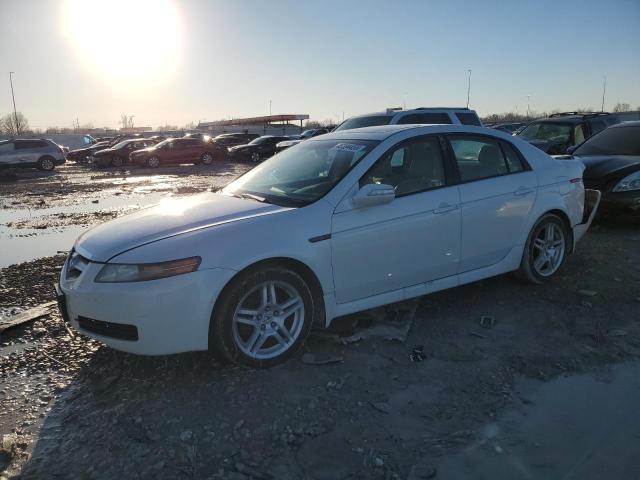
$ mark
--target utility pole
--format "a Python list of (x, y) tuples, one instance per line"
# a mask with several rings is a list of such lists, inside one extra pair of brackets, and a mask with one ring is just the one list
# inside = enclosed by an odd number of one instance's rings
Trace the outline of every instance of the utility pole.
[(18, 135), (20, 134), (16, 107), (14, 93), (12, 81), (12, 75), (16, 72), (9, 72), (12, 96), (14, 111), (14, 118), (15, 122), (16, 134)]
[(272, 114), (272, 100), (269, 100), (269, 116), (273, 115)]
[(603, 88), (602, 99), (601, 112), (604, 112), (605, 97), (606, 91), (606, 85), (607, 77), (605, 76), (603, 76)]
[(527, 119), (531, 118), (530, 117), (530, 95), (527, 95)]
[(468, 85), (467, 98), (467, 102), (466, 107), (469, 108), (470, 98), (470, 92), (471, 78), (471, 74), (472, 70), (470, 69), (468, 69)]

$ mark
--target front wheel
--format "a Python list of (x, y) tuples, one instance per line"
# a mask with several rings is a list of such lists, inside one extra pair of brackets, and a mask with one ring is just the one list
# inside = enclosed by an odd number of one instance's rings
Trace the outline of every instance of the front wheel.
[(251, 155), (251, 161), (255, 163), (258, 163), (260, 160), (260, 154), (257, 152), (253, 152)]
[(213, 162), (213, 155), (210, 153), (203, 153), (200, 159), (200, 163), (204, 165), (211, 165)]
[(160, 161), (158, 157), (156, 156), (150, 156), (146, 161), (146, 165), (151, 168), (156, 168), (160, 165)]
[(298, 351), (309, 333), (314, 319), (313, 296), (306, 282), (296, 273), (289, 269), (273, 266), (242, 273), (225, 289), (213, 312), (210, 328), (210, 343), (216, 352), (228, 361), (256, 368), (266, 368), (283, 362)]
[(122, 157), (118, 156), (114, 156), (111, 160), (110, 164), (111, 164), (112, 167), (114, 167), (118, 168), (123, 166), (124, 165), (124, 161)]
[(542, 284), (556, 274), (565, 261), (569, 246), (569, 234), (564, 223), (556, 214), (546, 214), (534, 226), (528, 238), (520, 267), (516, 274), (522, 279), (536, 284)]

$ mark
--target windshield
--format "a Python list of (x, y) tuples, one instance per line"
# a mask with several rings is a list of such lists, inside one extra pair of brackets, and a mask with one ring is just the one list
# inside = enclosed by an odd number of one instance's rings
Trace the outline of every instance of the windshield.
[(255, 139), (248, 143), (251, 145), (259, 145), (264, 143), (268, 143), (269, 141), (273, 139), (273, 137), (269, 136), (264, 136)]
[(300, 137), (305, 139), (309, 138), (313, 136), (317, 130), (304, 130), (300, 135)]
[(303, 206), (314, 202), (330, 191), (378, 142), (374, 141), (326, 140), (318, 140), (299, 144), (276, 155), (253, 169), (223, 189), (222, 193), (237, 196), (246, 194), (260, 197), (268, 202), (284, 206)]
[(392, 115), (375, 115), (371, 116), (361, 117), (356, 117), (348, 119), (337, 127), (334, 131), (344, 130), (374, 126), (386, 125), (390, 122), (393, 117)]
[(528, 125), (519, 135), (528, 140), (550, 140), (556, 142), (569, 142), (573, 125), (554, 122), (535, 122)]
[(118, 149), (122, 148), (132, 141), (130, 140), (125, 140), (118, 143), (111, 147), (113, 149)]
[(175, 139), (171, 138), (168, 138), (170, 139), (166, 139), (158, 143), (153, 146), (155, 148), (163, 147), (169, 144)]
[(606, 129), (586, 141), (572, 153), (577, 156), (606, 155), (631, 155), (635, 156), (640, 155), (640, 126), (626, 126)]

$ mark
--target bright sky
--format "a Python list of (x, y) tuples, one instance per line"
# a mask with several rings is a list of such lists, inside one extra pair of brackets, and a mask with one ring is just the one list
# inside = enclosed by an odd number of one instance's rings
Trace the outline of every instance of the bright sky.
[(423, 1), (307, 0), (110, 0), (0, 0), (0, 116), (12, 110), (8, 71), (13, 71), (17, 108), (26, 115), (32, 127), (71, 126), (72, 121), (117, 127), (121, 112), (134, 115), (137, 127), (269, 114), (270, 99), (273, 113), (308, 113), (315, 120), (334, 119), (396, 106), (465, 106), (467, 90), (467, 69), (472, 68), (471, 104), (481, 115), (514, 110), (526, 111), (528, 94), (533, 110), (600, 108), (603, 76), (607, 78), (606, 108), (610, 109), (619, 101), (640, 107), (640, 0)]

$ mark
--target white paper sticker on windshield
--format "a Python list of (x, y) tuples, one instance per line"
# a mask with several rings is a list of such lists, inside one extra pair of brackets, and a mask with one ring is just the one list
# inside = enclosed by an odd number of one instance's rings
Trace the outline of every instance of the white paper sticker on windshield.
[(329, 150), (344, 151), (352, 152), (354, 153), (362, 150), (366, 147), (363, 145), (358, 144), (338, 143)]

